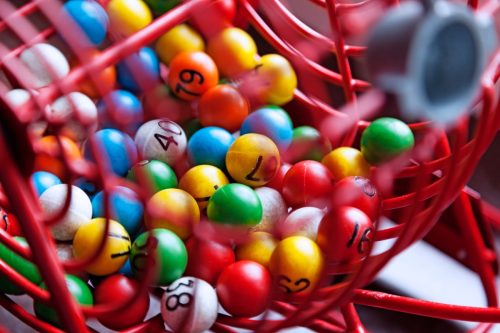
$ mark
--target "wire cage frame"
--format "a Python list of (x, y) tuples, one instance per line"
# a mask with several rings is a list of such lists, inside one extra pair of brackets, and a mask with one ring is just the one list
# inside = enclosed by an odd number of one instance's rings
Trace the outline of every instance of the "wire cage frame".
[[(429, 121), (409, 124), (417, 139), (415, 148), (404, 156), (371, 170), (370, 180), (385, 195), (379, 216), (389, 216), (397, 222), (395, 226), (383, 229), (377, 222), (369, 252), (381, 241), (394, 239), (393, 245), (383, 253), (371, 253), (364, 261), (343, 267), (328, 267), (322, 274), (324, 283), (305, 296), (270, 299), (268, 308), (283, 315), (282, 319), (269, 319), (267, 315), (258, 320), (220, 315), (211, 330), (218, 332), (233, 332), (235, 327), (259, 331), (273, 331), (294, 326), (305, 326), (320, 332), (366, 332), (354, 306), (359, 304), (438, 318), (471, 321), (481, 323), (472, 332), (487, 332), (500, 318), (495, 281), (496, 255), (484, 225), (479, 224), (474, 202), (465, 186), (480, 159), (493, 139), (500, 125), (500, 104), (498, 100), (498, 80), (500, 76), (500, 49), (495, 49), (482, 76), (478, 97), (470, 108), (475, 110), (446, 129), (433, 126)], [(0, 242), (12, 250), (37, 264), (48, 290), (35, 286), (0, 259), (0, 272), (34, 299), (52, 303), (60, 316), (62, 327), (69, 332), (93, 332), (84, 319), (113, 313), (136, 301), (134, 297), (116, 306), (97, 305), (90, 307), (79, 307), (69, 294), (64, 281), (64, 272), (81, 272), (105, 246), (104, 240), (92, 258), (80, 261), (59, 262), (49, 228), (64, 215), (71, 199), (68, 195), (64, 209), (55, 216), (44, 216), (28, 183), (36, 154), (47, 153), (37, 145), (30, 126), (41, 119), (49, 124), (61, 148), (60, 130), (65, 124), (46, 118), (45, 107), (58, 97), (77, 90), (82, 81), (91, 80), (100, 96), (106, 98), (107, 89), (98, 74), (149, 44), (176, 25), (201, 15), (200, 31), (207, 36), (230, 24), (217, 15), (213, 0), (187, 1), (153, 20), (151, 24), (126, 38), (112, 32), (109, 44), (93, 57), (94, 50), (79, 42), (81, 34), (68, 18), (60, 15), (61, 2), (53, 0), (36, 0), (22, 4), (0, 1), (0, 33), (14, 35), (18, 42), (11, 45), (0, 38), (0, 68), (6, 77), (0, 84), (1, 114), (0, 155), (2, 159), (0, 206), (15, 214), (32, 251), (22, 247), (6, 232), (0, 228)], [(369, 0), (358, 2), (345, 2), (334, 0), (312, 0), (313, 5), (327, 12), (331, 33), (323, 34), (306, 25), (279, 0), (260, 1), (238, 0), (235, 25), (251, 27), (270, 46), (289, 60), (297, 71), (299, 85), (294, 94), (294, 101), (286, 108), (301, 121), (313, 124), (335, 147), (355, 145), (361, 133), (373, 118), (391, 103), (390, 97), (370, 84), (368, 80), (356, 77), (355, 60), (364, 57), (366, 47), (359, 41), (387, 8), (400, 5), (398, 0)], [(446, 209), (450, 209), (457, 218), (458, 228), (467, 235), (463, 245), (467, 253), (465, 263), (481, 277), (488, 303), (485, 308), (443, 304), (382, 293), (363, 289), (392, 258), (416, 241), (428, 236)], [(27, 47), (55, 36), (63, 39), (66, 50), (79, 59), (67, 76), (32, 94), (30, 103), (14, 110), (4, 96), (12, 88), (31, 88), (24, 74), (24, 66), (17, 58)], [(137, 185), (110, 175), (104, 161), (73, 161), (61, 150), (60, 158), (67, 171), (67, 183), (71, 184), (79, 177), (85, 177), (104, 190), (106, 216), (109, 217), (109, 190), (117, 184), (132, 188), (146, 200), (146, 196)], [(0, 304), (36, 330), (47, 332), (61, 332), (57, 328), (33, 316), (5, 295), (0, 295)], [(466, 4), (475, 11), (498, 18), (500, 10), (498, 1), (471, 1)], [(162, 318), (158, 315), (124, 332), (164, 331)], [(152, 262), (141, 282), (139, 294), (150, 291), (158, 295), (162, 290), (149, 286), (154, 266)], [(152, 108), (147, 118), (164, 117), (176, 120), (182, 112), (171, 113)], [(487, 206), (486, 219), (498, 222), (499, 216), (493, 208)], [(340, 102), (330, 100), (328, 86), (340, 93)], [(327, 56), (334, 60), (333, 66), (322, 65), (319, 58)], [(43, 18), (38, 26), (27, 18), (36, 14)], [(325, 283), (333, 276), (344, 276), (336, 284)], [(100, 148), (89, 138), (91, 149), (97, 156)], [(448, 252), (453, 252), (455, 244), (439, 244)], [(149, 83), (135, 72), (140, 85), (147, 87)], [(308, 40), (308, 47), (304, 47), (302, 40)], [(317, 55), (311, 49), (320, 50)]]

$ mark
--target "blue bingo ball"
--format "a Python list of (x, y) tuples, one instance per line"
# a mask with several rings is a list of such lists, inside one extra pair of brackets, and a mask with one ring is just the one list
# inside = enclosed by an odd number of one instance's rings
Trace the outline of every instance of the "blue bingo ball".
[(75, 0), (70, 0), (64, 5), (64, 9), (83, 31), (88, 38), (89, 42), (96, 46), (100, 45), (105, 39), (109, 24), (109, 19), (107, 13), (97, 2), (90, 0), (91, 1)]
[(235, 139), (227, 130), (219, 127), (205, 127), (195, 132), (188, 141), (187, 152), (189, 160), (193, 166), (203, 164), (207, 164), (215, 166), (221, 169), (225, 169), (225, 159), (227, 151)]
[[(135, 233), (140, 227), (144, 211), (143, 206), (136, 193), (132, 190), (126, 187), (120, 186), (115, 186), (109, 194), (109, 208), (110, 214), (109, 218), (114, 220), (122, 224), (129, 234)], [(104, 193), (101, 191), (95, 195), (92, 201), (93, 218), (101, 217), (105, 217), (104, 200)]]
[(102, 128), (112, 128), (119, 129), (124, 126), (127, 132), (134, 133), (140, 126), (143, 120), (143, 110), (142, 105), (138, 98), (133, 94), (125, 90), (114, 90), (109, 94), (107, 99), (102, 99), (97, 105), (100, 123)]
[(124, 88), (134, 92), (140, 92), (155, 85), (155, 84), (159, 82), (160, 74), (160, 64), (155, 52), (150, 47), (144, 47), (135, 54), (133, 54), (117, 64), (117, 78), (120, 85)]
[(40, 171), (33, 173), (31, 177), (31, 183), (37, 195), (40, 196), (45, 190), (54, 185), (60, 184), (62, 183), (60, 179), (55, 175), (49, 172), (43, 171)]
[(293, 124), (288, 114), (281, 108), (277, 106), (264, 106), (247, 116), (242, 125), (239, 133), (242, 135), (250, 133), (255, 133), (265, 135), (275, 142), (281, 152), (284, 152), (292, 142), (293, 134)]
[[(97, 154), (98, 158), (104, 161), (109, 170), (120, 176), (125, 176), (130, 168), (137, 162), (137, 149), (132, 138), (126, 134), (115, 129), (103, 129), (96, 132), (93, 136), (100, 150)], [(88, 140), (85, 149), (85, 155), (87, 159), (95, 161), (96, 159), (93, 154)]]
[(124, 275), (128, 277), (134, 277), (134, 273), (132, 269), (131, 264), (129, 259), (127, 259), (124, 264), (117, 273)]

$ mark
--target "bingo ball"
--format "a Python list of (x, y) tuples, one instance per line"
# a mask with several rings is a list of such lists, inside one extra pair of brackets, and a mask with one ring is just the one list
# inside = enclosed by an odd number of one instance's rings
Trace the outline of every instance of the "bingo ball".
[(235, 250), (236, 256), (237, 261), (248, 260), (256, 262), (267, 268), (272, 254), (278, 242), (273, 235), (267, 232), (252, 232), (249, 236), (248, 240), (242, 244), (237, 246)]
[(235, 27), (230, 27), (223, 30), (218, 34), (209, 39), (207, 47), (207, 53), (213, 58), (222, 76), (233, 77), (253, 69), (257, 64), (258, 55), (256, 43), (249, 34), (243, 30)]
[(229, 148), (235, 140), (233, 136), (227, 130), (217, 127), (205, 127), (195, 132), (188, 141), (187, 150), (188, 157), (192, 165), (197, 165), (206, 164), (215, 166), (221, 169), (225, 169), (225, 160), (227, 152)]
[(226, 166), (229, 173), (234, 180), (243, 184), (254, 187), (263, 186), (274, 177), (277, 172), (280, 165), (280, 153), (275, 143), (270, 139), (264, 135), (251, 133), (252, 134), (246, 134), (236, 139), (229, 149), (226, 155)]
[[(121, 186), (117, 186), (112, 188), (109, 194), (108, 199), (110, 218), (120, 223), (131, 236), (136, 233), (140, 227), (144, 212), (142, 204), (139, 197), (132, 189)], [(103, 191), (99, 191), (93, 198), (92, 201), (93, 217), (105, 217), (105, 200)]]
[(281, 194), (283, 183), (283, 181), (285, 176), (288, 171), (292, 166), (291, 164), (287, 163), (282, 163), (274, 177), (266, 184), (266, 186), (274, 189), (280, 192)]
[(122, 129), (129, 133), (135, 133), (143, 121), (143, 109), (141, 103), (137, 97), (131, 93), (125, 90), (115, 90), (111, 92), (97, 104), (100, 122), (102, 128), (109, 128)]
[(124, 227), (119, 223), (113, 220), (109, 220), (109, 228), (105, 237), (104, 234), (107, 222), (105, 218), (95, 218), (89, 223), (81, 226), (77, 231), (73, 240), (73, 250), (75, 258), (84, 260), (92, 258), (97, 250), (99, 250), (101, 242), (105, 241), (104, 247), (92, 261), (86, 265), (85, 269), (88, 273), (99, 276), (109, 275), (118, 271), (129, 257), (131, 243), (129, 235)]
[[(66, 284), (67, 288), (77, 304), (84, 306), (93, 306), (93, 298), (92, 293), (89, 288), (87, 284), (77, 277), (72, 275), (66, 274), (65, 276)], [(56, 310), (49, 305), (41, 302), (35, 299), (34, 306), (34, 311), (37, 317), (42, 320), (57, 327), (61, 326)], [(40, 287), (43, 289), (47, 289), (44, 283)]]
[(232, 183), (223, 186), (216, 191), (211, 197), (208, 202), (207, 211), (207, 215), (209, 219), (215, 222), (225, 224), (235, 225), (254, 226), (260, 222), (262, 218), (262, 204), (256, 192), (251, 188), (245, 185), (236, 183)]
[(96, 160), (95, 155), (104, 162), (106, 168), (119, 176), (124, 176), (137, 160), (137, 150), (132, 139), (126, 134), (114, 129), (102, 129), (94, 134), (93, 137), (97, 146), (97, 152), (93, 152), (92, 146), (88, 140), (85, 151), (86, 155), (90, 160), (94, 161)]
[(64, 154), (69, 162), (73, 162), (81, 159), (82, 157), (80, 150), (76, 143), (70, 139), (64, 136), (59, 136), (60, 144), (59, 143), (57, 137), (50, 135), (41, 138), (37, 143), (38, 147), (37, 148), (38, 153), (35, 158), (35, 170), (40, 171), (45, 171), (50, 172), (60, 178), (66, 178), (68, 170), (62, 160)]
[(181, 3), (181, 0), (145, 0), (148, 5), (151, 9), (155, 15), (161, 15), (168, 11), (176, 6)]
[[(29, 281), (35, 284), (38, 284), (43, 280), (35, 264), (19, 255), (0, 242), (0, 258), (3, 262)], [(0, 273), (0, 290), (2, 293), (18, 295), (25, 294), (24, 290), (13, 283), (4, 275)], [(25, 239), (21, 237), (14, 237), (14, 240), (24, 248), (28, 248), (29, 246)]]
[(219, 169), (211, 165), (198, 165), (188, 170), (181, 178), (179, 184), (179, 188), (189, 193), (196, 201), (200, 209), (201, 210), (205, 209), (213, 193), (223, 186), (229, 184), (229, 181), (224, 173)]
[(283, 198), (279, 192), (274, 189), (267, 187), (260, 187), (255, 190), (262, 204), (263, 210), (263, 216), (261, 222), (251, 230), (256, 231), (260, 231), (273, 232), (276, 225), (287, 216), (288, 208)]
[(227, 131), (234, 132), (238, 130), (249, 113), (249, 105), (245, 97), (235, 88), (226, 84), (220, 84), (206, 91), (199, 100), (198, 108), (200, 121), (203, 126), (217, 126), (226, 129)]
[(317, 244), (309, 238), (302, 236), (294, 236), (283, 239), (276, 247), (270, 259), (269, 268), (273, 277), (280, 288), (288, 294), (295, 293), (306, 294), (313, 290), (320, 279), (324, 263), (323, 255)]
[(213, 287), (205, 281), (197, 278), (187, 276), (174, 281), (165, 291), (161, 299), (161, 312), (164, 322), (175, 332), (183, 332), (200, 333), (210, 329), (215, 322), (218, 314), (218, 302), (217, 295)]
[(110, 20), (110, 31), (113, 33), (117, 33), (123, 36), (129, 36), (136, 32), (138, 32), (151, 23), (153, 18), (151, 12), (146, 3), (141, 0), (111, 0), (107, 5), (106, 9)]
[(153, 87), (159, 83), (160, 75), (160, 67), (158, 58), (153, 49), (147, 47), (143, 47), (138, 52), (127, 57), (116, 66), (117, 74), (117, 79), (122, 88), (135, 92), (143, 92)]
[(193, 276), (206, 281), (212, 285), (215, 285), (220, 274), (226, 267), (235, 262), (235, 255), (231, 246), (214, 241), (192, 237), (186, 242), (186, 246), (188, 255), (188, 262), (185, 275), (189, 276)]
[(38, 197), (39, 196), (44, 192), (44, 191), (53, 186), (59, 184), (61, 184), (61, 180), (55, 175), (49, 172), (43, 171), (39, 171), (34, 173), (33, 173), (30, 179), (31, 180), (31, 184), (35, 191)]
[(324, 157), (321, 162), (330, 170), (335, 180), (339, 180), (346, 177), (355, 176), (368, 177), (370, 172), (370, 167), (359, 150), (349, 147), (340, 147), (332, 151), (325, 156)]
[(323, 210), (315, 207), (303, 207), (291, 212), (279, 225), (278, 231), (282, 239), (294, 236), (304, 236), (309, 238), (314, 241), (316, 241), (318, 232), (319, 225), (325, 214)]
[(164, 119), (156, 119), (144, 123), (138, 130), (135, 136), (135, 142), (140, 156), (144, 159), (154, 159), (162, 161), (172, 166), (182, 157), (186, 150), (187, 140), (186, 136), (182, 128), (174, 122)]
[(183, 52), (175, 56), (171, 62), (167, 79), (169, 86), (177, 97), (184, 100), (193, 100), (200, 97), (207, 90), (217, 85), (219, 78), (218, 70), (214, 62), (206, 53), (197, 51), (195, 52)]
[(132, 269), (136, 275), (143, 275), (148, 269), (152, 269), (154, 273), (154, 277), (152, 283), (156, 285), (168, 285), (183, 275), (187, 264), (187, 252), (184, 244), (180, 238), (170, 230), (164, 229), (154, 229), (138, 236), (132, 246), (130, 257)]
[(159, 58), (164, 64), (169, 65), (173, 58), (177, 55), (183, 52), (188, 52), (203, 51), (205, 47), (203, 39), (198, 32), (188, 25), (186, 24), (181, 24), (174, 27), (161, 36), (158, 40), (155, 48)]
[(172, 168), (162, 161), (154, 160), (143, 160), (135, 165), (127, 174), (127, 178), (132, 181), (138, 183), (141, 187), (146, 189), (150, 195), (151, 195), (165, 189), (178, 187), (177, 177)]
[(361, 138), (361, 152), (368, 163), (375, 165), (383, 163), (400, 155), (412, 149), (414, 145), (414, 137), (412, 132), (408, 125), (397, 119), (388, 117), (384, 117), (374, 120), (363, 132)]
[(43, 211), (48, 218), (58, 215), (65, 205), (68, 195), (68, 187), (71, 192), (71, 199), (65, 215), (56, 224), (51, 227), (52, 234), (55, 239), (62, 241), (69, 241), (73, 239), (76, 232), (83, 225), (89, 223), (92, 217), (92, 205), (90, 200), (83, 190), (73, 185), (59, 184), (51, 187), (42, 193), (39, 199), (40, 205)]
[(55, 246), (56, 251), (58, 259), (63, 262), (73, 260), (74, 258), (73, 248), (72, 244), (62, 243), (56, 243)]
[(64, 4), (63, 8), (76, 23), (88, 39), (89, 42), (98, 47), (105, 39), (109, 23), (109, 19), (107, 14), (97, 1), (91, 1), (71, 0)]
[(292, 100), (295, 89), (297, 86), (297, 78), (294, 69), (286, 58), (278, 54), (268, 54), (261, 57), (259, 62), (255, 68), (258, 86), (257, 89), (262, 100), (266, 103), (276, 105), (282, 105), (287, 103)]
[(286, 174), (283, 180), (282, 193), (285, 200), (289, 205), (295, 208), (305, 206), (312, 206), (320, 208), (324, 208), (327, 204), (327, 197), (331, 194), (333, 178), (330, 172), (322, 163), (315, 161), (307, 160), (294, 164)]
[(190, 236), (195, 225), (199, 223), (200, 217), (200, 212), (196, 201), (190, 194), (180, 189), (171, 188), (160, 191), (153, 195), (147, 204), (146, 227), (150, 229), (162, 228), (171, 230), (180, 238), (184, 240)]
[(253, 112), (246, 118), (241, 127), (240, 133), (243, 135), (249, 133), (256, 133), (264, 135), (273, 140), (280, 150), (280, 151), (284, 152), (292, 142), (293, 132), (293, 125), (289, 116), (282, 108), (275, 106), (265, 106)]
[[(102, 70), (98, 72), (94, 72), (92, 76), (87, 75), (87, 79), (80, 84), (80, 91), (86, 95), (92, 98), (97, 99), (113, 90), (116, 83), (116, 73), (115, 66), (111, 65)], [(96, 58), (100, 56), (100, 52), (96, 50), (89, 50), (88, 52), (90, 55), (84, 59), (87, 61), (84, 63), (91, 63)], [(75, 66), (77, 62), (76, 60), (73, 60), (73, 66)]]
[(150, 299), (147, 290), (138, 295), (141, 290), (141, 286), (137, 281), (119, 274), (115, 274), (106, 278), (98, 284), (94, 291), (95, 303), (98, 305), (115, 306), (119, 306), (126, 302), (127, 306), (117, 311), (111, 312), (101, 316), (97, 316), (98, 321), (109, 329), (120, 331), (128, 328), (137, 324), (142, 323), (148, 311), (150, 303)]
[(69, 64), (62, 52), (50, 44), (42, 43), (38, 43), (24, 50), (20, 55), (20, 59), (27, 68), (31, 75), (30, 79), (31, 87), (37, 89), (48, 85), (54, 81), (66, 77), (70, 70)]
[(271, 292), (272, 284), (271, 276), (266, 268), (260, 264), (249, 260), (242, 260), (230, 265), (223, 271), (218, 280), (216, 290), (219, 301), (223, 308), (231, 315), (237, 317), (253, 317), (262, 313), (266, 308), (268, 304)]
[(332, 147), (330, 141), (321, 135), (318, 130), (310, 126), (300, 126), (293, 129), (293, 134), (292, 141), (286, 152), (286, 160), (293, 164), (303, 160), (310, 160), (321, 161), (322, 158), (332, 150)]
[(332, 209), (342, 206), (349, 206), (357, 208), (363, 211), (371, 220), (375, 221), (380, 213), (380, 210), (382, 202), (377, 190), (370, 180), (362, 177), (354, 176), (356, 177), (347, 177), (341, 180), (333, 186), (330, 204)]
[(0, 207), (0, 229), (2, 229), (10, 235), (13, 236), (20, 236), (22, 235), (22, 231), (18, 221), (15, 215), (7, 213), (7, 212)]
[(359, 209), (353, 207), (343, 206), (328, 212), (320, 223), (317, 241), (318, 244), (325, 254), (328, 261), (334, 263), (349, 263), (356, 262), (365, 258), (368, 253), (368, 249), (372, 241), (373, 231), (373, 224), (369, 217)]

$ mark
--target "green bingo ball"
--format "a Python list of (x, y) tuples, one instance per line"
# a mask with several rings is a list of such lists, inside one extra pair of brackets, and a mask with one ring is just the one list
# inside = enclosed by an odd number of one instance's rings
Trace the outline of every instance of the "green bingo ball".
[(231, 183), (223, 186), (212, 195), (208, 203), (207, 210), (208, 218), (213, 221), (224, 224), (241, 225), (252, 226), (256, 225), (261, 221), (263, 213), (262, 203), (254, 190), (248, 186), (237, 183)]
[(154, 14), (158, 16), (170, 10), (179, 4), (183, 0), (145, 0), (145, 1), (153, 12)]
[[(77, 277), (72, 275), (65, 275), (66, 284), (70, 293), (78, 304), (82, 305), (89, 306), (93, 305), (93, 298), (92, 293), (87, 284)], [(59, 327), (61, 326), (56, 310), (51, 306), (35, 300), (34, 305), (34, 310), (37, 317), (42, 320), (55, 326)], [(40, 287), (46, 289), (46, 285), (42, 283)]]
[(403, 122), (397, 119), (388, 117), (383, 117), (374, 121), (366, 128), (361, 137), (361, 150), (364, 157), (370, 164), (375, 165), (385, 162), (411, 149), (414, 145), (414, 137), (410, 128)]
[(128, 173), (127, 178), (143, 186), (149, 190), (151, 194), (153, 194), (162, 190), (172, 188), (176, 188), (178, 184), (178, 181), (175, 173), (171, 167), (162, 161), (154, 160), (145, 160), (136, 164)]
[(168, 285), (182, 276), (187, 266), (187, 251), (183, 242), (176, 234), (169, 230), (165, 229), (154, 229), (148, 232), (145, 232), (138, 236), (132, 246), (130, 257), (131, 267), (136, 275), (144, 274), (147, 270), (149, 265), (154, 265), (155, 276), (153, 284), (158, 285)]
[(288, 162), (295, 163), (305, 160), (311, 160), (320, 161), (328, 153), (332, 150), (332, 147), (330, 141), (323, 137), (321, 135), (318, 130), (310, 126), (300, 126), (293, 129), (292, 143), (287, 150)]
[[(28, 280), (37, 285), (42, 281), (42, 279), (36, 266), (31, 262), (25, 259), (11, 250), (1, 243), (0, 244), (0, 258), (13, 269)], [(23, 289), (19, 288), (4, 276), (0, 274), (0, 292), (4, 293), (17, 295), (24, 294)], [(29, 248), (28, 244), (24, 238), (20, 237), (14, 237), (14, 239), (24, 247)]]

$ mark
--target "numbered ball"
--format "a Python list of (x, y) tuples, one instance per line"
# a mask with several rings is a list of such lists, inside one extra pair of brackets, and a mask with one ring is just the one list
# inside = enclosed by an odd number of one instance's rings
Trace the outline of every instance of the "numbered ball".
[(158, 58), (153, 49), (147, 47), (143, 47), (138, 52), (127, 57), (124, 60), (117, 64), (117, 78), (119, 83), (123, 88), (137, 93), (146, 91), (151, 88), (155, 87), (159, 83), (160, 75), (160, 66)]
[[(71, 199), (66, 213), (51, 229), (54, 238), (61, 241), (67, 241), (72, 240), (77, 230), (83, 225), (88, 223), (92, 217), (92, 205), (90, 200), (86, 194), (82, 190), (72, 184), (69, 188), (71, 192)], [(43, 211), (49, 218), (58, 215), (65, 206), (68, 194), (68, 185), (66, 184), (59, 184), (51, 187), (42, 193), (39, 199), (40, 205)]]
[(33, 173), (30, 179), (32, 187), (33, 187), (37, 196), (40, 196), (44, 191), (53, 186), (59, 184), (61, 184), (61, 180), (55, 175), (49, 172), (43, 171), (39, 171), (34, 173)]
[(269, 265), (270, 271), (279, 287), (286, 293), (298, 293), (305, 294), (311, 292), (319, 282), (324, 264), (323, 254), (317, 244), (309, 238), (302, 236), (295, 236), (286, 238), (279, 243), (272, 254)]
[(136, 96), (125, 90), (115, 90), (108, 94), (105, 98), (100, 100), (97, 106), (99, 115), (99, 120), (102, 128), (107, 128), (122, 129), (127, 133), (131, 134), (136, 132), (143, 120), (143, 111), (142, 104)]
[[(0, 259), (23, 277), (35, 284), (38, 284), (43, 280), (35, 264), (25, 259), (1, 243), (0, 244)], [(25, 293), (23, 289), (14, 284), (4, 275), (0, 273), (0, 291), (7, 294), (21, 295)], [(29, 246), (25, 239), (21, 237), (14, 237), (14, 240), (24, 248), (29, 248)]]
[(236, 183), (232, 183), (223, 186), (216, 191), (211, 197), (208, 203), (207, 210), (207, 215), (209, 219), (215, 222), (226, 224), (250, 226), (254, 226), (260, 222), (262, 218), (262, 205), (258, 196), (253, 189), (245, 185)]
[(310, 126), (300, 126), (293, 129), (293, 136), (291, 144), (288, 148), (286, 154), (287, 160), (291, 163), (296, 163), (303, 160), (310, 160), (321, 161), (322, 158), (332, 150), (332, 147), (330, 141), (322, 136), (316, 129)]
[(282, 238), (287, 238), (293, 236), (304, 236), (309, 238), (314, 241), (316, 241), (318, 232), (319, 225), (325, 214), (323, 210), (315, 207), (302, 207), (290, 213), (279, 225), (279, 233)]
[(136, 281), (121, 275), (117, 274), (108, 277), (99, 283), (95, 289), (94, 294), (96, 305), (103, 305), (115, 307), (121, 305), (126, 302), (127, 306), (118, 311), (116, 311), (97, 317), (100, 323), (109, 328), (117, 331), (126, 329), (137, 324), (142, 323), (148, 311), (150, 303), (149, 293), (146, 291), (138, 295), (141, 289), (140, 284)]
[(381, 208), (382, 200), (375, 186), (371, 182), (370, 180), (362, 177), (354, 176), (356, 177), (347, 177), (341, 180), (333, 186), (330, 204), (330, 208), (334, 209), (341, 206), (349, 206), (357, 208), (361, 210), (373, 221), (375, 221), (381, 213)]
[(214, 60), (219, 70), (223, 76), (234, 77), (246, 71), (252, 70), (257, 64), (258, 57), (256, 44), (250, 35), (242, 29), (232, 27), (222, 30), (220, 33), (209, 39), (207, 47), (207, 52)]
[(330, 152), (322, 159), (322, 163), (330, 170), (335, 180), (339, 180), (351, 176), (357, 176), (368, 177), (370, 172), (370, 167), (359, 150), (349, 147), (340, 147)]
[(151, 12), (146, 3), (140, 0), (111, 0), (107, 5), (106, 9), (110, 20), (110, 31), (125, 36), (129, 36), (139, 31), (151, 23), (153, 18)]
[(297, 85), (297, 78), (293, 68), (286, 58), (278, 54), (267, 54), (260, 58), (260, 60), (256, 68), (256, 75), (259, 85), (260, 98), (267, 104), (282, 105), (287, 103), (293, 99), (293, 95)]
[(35, 170), (40, 171), (46, 171), (51, 173), (60, 178), (66, 178), (68, 173), (67, 166), (62, 162), (63, 154), (66, 156), (67, 160), (72, 162), (77, 161), (82, 159), (82, 155), (76, 143), (72, 140), (64, 136), (59, 136), (60, 144), (56, 136), (49, 135), (41, 138), (37, 143), (37, 147), (36, 149), (38, 153), (35, 158)]
[(283, 198), (279, 192), (274, 189), (267, 187), (260, 187), (255, 190), (262, 204), (263, 210), (263, 216), (261, 222), (251, 230), (256, 231), (264, 231), (268, 232), (273, 233), (276, 226), (281, 220), (285, 218), (287, 214), (288, 208)]
[(38, 89), (46, 86), (57, 80), (64, 78), (69, 73), (70, 69), (69, 63), (61, 51), (49, 44), (43, 43), (38, 43), (26, 49), (20, 54), (20, 58), (30, 74), (29, 80), (31, 88)]
[(189, 140), (187, 150), (188, 158), (192, 165), (199, 165), (206, 164), (215, 166), (221, 169), (225, 169), (225, 160), (228, 149), (234, 141), (234, 137), (227, 130), (217, 127), (205, 127), (195, 132)]
[(167, 288), (161, 299), (161, 314), (166, 324), (175, 332), (183, 332), (200, 333), (210, 329), (215, 322), (218, 314), (218, 302), (217, 295), (213, 287), (205, 281), (192, 277), (186, 276), (175, 281)]
[(187, 265), (187, 252), (184, 244), (180, 238), (170, 230), (164, 229), (153, 229), (152, 231), (146, 232), (137, 237), (132, 246), (130, 257), (131, 266), (135, 274), (141, 276), (149, 269), (153, 270), (154, 278), (152, 283), (158, 285), (167, 285), (171, 283), (182, 276)]
[(89, 263), (85, 268), (88, 273), (99, 276), (108, 275), (117, 272), (123, 265), (129, 256), (131, 243), (129, 235), (124, 227), (114, 220), (109, 220), (109, 229), (105, 236), (106, 219), (102, 218), (95, 218), (88, 223), (80, 227), (76, 233), (73, 242), (73, 249), (75, 258), (84, 260), (92, 257), (99, 248), (102, 241), (106, 241), (104, 247), (99, 253), (96, 258)]
[(96, 46), (100, 45), (105, 39), (109, 23), (109, 19), (107, 14), (104, 9), (100, 6), (98, 2), (92, 1), (71, 0), (64, 4), (63, 8), (76, 23), (88, 39), (89, 42)]
[[(94, 75), (89, 77), (84, 81), (80, 84), (80, 91), (86, 95), (92, 98), (97, 99), (105, 95), (114, 89), (116, 82), (116, 73), (115, 66), (109, 66), (104, 69), (98, 72), (94, 72)], [(84, 63), (92, 63), (94, 59), (100, 57), (100, 51), (93, 50), (88, 52), (90, 55), (86, 58)], [(76, 60), (73, 61), (73, 66), (77, 65), (76, 64)]]
[(359, 209), (353, 207), (343, 206), (329, 212), (322, 220), (318, 232), (318, 244), (326, 255), (326, 259), (330, 262), (337, 263), (351, 263), (359, 261), (363, 259), (367, 256), (369, 246), (372, 241), (373, 231), (373, 224), (369, 217)]
[(144, 159), (154, 159), (162, 161), (172, 166), (182, 157), (186, 150), (187, 140), (186, 136), (182, 128), (174, 122), (164, 119), (155, 119), (145, 123), (140, 127), (135, 136), (135, 142), (140, 156)]
[(194, 198), (188, 193), (180, 189), (172, 189), (163, 190), (154, 194), (147, 204), (147, 210), (150, 215), (146, 215), (146, 225), (147, 229), (164, 228), (172, 231), (183, 240), (188, 238), (191, 234), (195, 225), (199, 224), (200, 216), (199, 208)]
[(229, 184), (229, 181), (224, 173), (216, 167), (209, 165), (198, 165), (188, 170), (181, 178), (179, 184), (179, 188), (187, 192), (193, 196), (201, 210), (205, 209), (212, 195), (222, 186)]
[(383, 163), (400, 155), (412, 149), (414, 145), (414, 137), (410, 128), (403, 122), (397, 119), (388, 117), (383, 117), (372, 122), (363, 132), (361, 138), (361, 150), (365, 159), (371, 164), (377, 165)]
[(187, 52), (204, 51), (205, 45), (203, 39), (198, 32), (186, 24), (180, 24), (168, 31), (159, 38), (156, 44), (156, 51), (159, 57), (164, 64), (169, 65), (173, 58), (177, 55), (183, 52)]
[(219, 79), (218, 69), (212, 59), (205, 52), (182, 52), (174, 57), (170, 64), (170, 70), (168, 74), (168, 83), (175, 95), (184, 100), (193, 100), (200, 97), (203, 93), (217, 84)]
[(249, 236), (248, 240), (242, 244), (237, 246), (235, 250), (236, 256), (237, 261), (248, 260), (256, 262), (267, 268), (272, 254), (278, 243), (278, 240), (275, 239), (273, 235), (267, 232), (252, 232)]
[[(143, 206), (138, 195), (134, 191), (129, 188), (121, 186), (117, 186), (112, 188), (108, 195), (109, 217), (110, 218), (120, 223), (130, 235), (134, 235), (140, 228), (144, 212)], [(104, 192), (101, 191), (96, 194), (92, 200), (93, 217), (105, 217), (105, 207)]]
[(215, 287), (217, 280), (221, 273), (226, 267), (235, 262), (235, 255), (231, 246), (213, 241), (194, 237), (192, 237), (186, 242), (186, 246), (188, 255), (188, 262), (185, 275), (199, 278), (206, 281)]
[(149, 196), (162, 190), (170, 188), (174, 188), (178, 186), (177, 177), (172, 168), (162, 161), (154, 160), (143, 160), (135, 165), (127, 174), (127, 178), (140, 185), (140, 186), (148, 191)]
[(22, 231), (18, 221), (15, 215), (8, 213), (0, 207), (0, 228), (12, 236), (22, 236)]
[(331, 192), (333, 179), (329, 170), (322, 164), (316, 161), (307, 160), (297, 163), (289, 169), (283, 180), (282, 193), (285, 200), (289, 205), (295, 208), (305, 206), (312, 206), (320, 208), (324, 208), (327, 204), (327, 199)]
[(267, 137), (260, 134), (255, 134), (246, 134), (236, 139), (229, 149), (226, 156), (226, 166), (229, 173), (234, 180), (243, 184), (254, 187), (263, 186), (274, 177), (278, 170), (280, 163), (280, 153), (275, 143)]
[(278, 147), (283, 153), (292, 142), (293, 130), (293, 125), (289, 116), (282, 108), (275, 106), (266, 106), (255, 111), (248, 116), (242, 124), (240, 132), (241, 134), (256, 133), (264, 135), (270, 138)]

